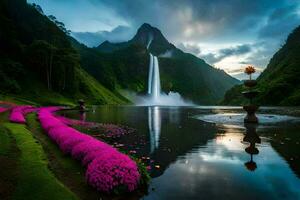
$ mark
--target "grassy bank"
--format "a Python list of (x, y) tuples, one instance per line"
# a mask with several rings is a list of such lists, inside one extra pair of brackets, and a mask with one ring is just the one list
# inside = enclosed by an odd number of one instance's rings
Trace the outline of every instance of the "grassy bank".
[(10, 123), (7, 121), (8, 113), (0, 113), (0, 170), (0, 199), (24, 199), (29, 200), (46, 199), (78, 199), (71, 191), (60, 182), (48, 168), (48, 161), (41, 145), (33, 136), (29, 130), (23, 125)]
[(8, 123), (4, 123), (3, 126), (9, 130), (9, 131), (15, 139), (16, 145), (20, 152), (20, 156), (18, 160), (18, 173), (17, 184), (14, 192), (12, 196), (14, 200), (15, 199), (24, 199), (25, 196), (27, 200), (46, 199), (52, 200), (53, 199), (77, 199), (75, 195), (67, 188), (63, 184), (57, 180), (51, 171), (47, 168), (48, 162), (40, 144), (34, 139), (30, 131), (23, 125)]

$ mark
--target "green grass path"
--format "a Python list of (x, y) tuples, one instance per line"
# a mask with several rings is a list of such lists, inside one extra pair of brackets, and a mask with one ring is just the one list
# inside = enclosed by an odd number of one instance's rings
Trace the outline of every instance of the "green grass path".
[(48, 168), (48, 162), (46, 157), (41, 146), (38, 141), (34, 139), (30, 131), (26, 129), (25, 125), (16, 124), (8, 123), (4, 123), (3, 126), (8, 129), (11, 134), (14, 139), (15, 137), (16, 145), (20, 152), (20, 157), (18, 163), (19, 176), (15, 178), (17, 178), (17, 184), (13, 194), (13, 199), (20, 200), (61, 200), (78, 199), (68, 188), (66, 188), (63, 184), (57, 180), (53, 174)]

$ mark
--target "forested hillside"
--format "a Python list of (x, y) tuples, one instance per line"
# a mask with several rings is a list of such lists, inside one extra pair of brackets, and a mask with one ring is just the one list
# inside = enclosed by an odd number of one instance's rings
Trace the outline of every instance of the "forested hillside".
[(1, 95), (14, 97), (28, 99), (42, 103), (56, 103), (75, 102), (80, 98), (85, 99), (91, 103), (104, 104), (117, 104), (127, 102), (127, 100), (116, 93), (110, 91), (104, 87), (83, 70), (80, 65), (81, 58), (78, 52), (72, 46), (68, 35), (69, 31), (64, 27), (63, 23), (57, 21), (54, 16), (48, 16), (44, 15), (42, 9), (36, 5), (30, 5), (24, 0), (2, 0), (0, 3), (0, 24), (1, 28), (0, 33), (0, 83)]

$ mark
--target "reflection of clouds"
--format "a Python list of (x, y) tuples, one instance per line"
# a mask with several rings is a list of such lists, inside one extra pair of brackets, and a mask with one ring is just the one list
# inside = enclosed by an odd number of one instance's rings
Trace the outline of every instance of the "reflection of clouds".
[[(226, 197), (234, 199), (275, 199), (283, 196), (287, 199), (300, 199), (300, 194), (299, 189), (300, 185), (300, 181), (292, 171), (284, 159), (273, 149), (268, 140), (262, 139), (263, 145), (260, 145), (260, 153), (255, 160), (259, 165), (259, 168), (253, 172), (245, 171), (244, 162), (248, 160), (249, 156), (244, 149), (249, 145), (241, 142), (244, 136), (244, 132), (239, 129), (234, 129), (231, 127), (230, 131), (226, 129), (224, 134), (217, 135), (215, 139), (209, 141), (205, 145), (193, 150), (184, 156), (180, 156), (176, 162), (171, 164), (164, 174), (152, 180), (152, 186), (158, 189), (159, 193), (152, 193), (145, 199), (153, 199), (153, 195), (157, 195), (155, 199), (194, 199), (200, 195), (204, 199), (224, 199), (224, 192), (226, 192)], [(177, 184), (169, 184), (171, 183), (179, 183)]]
[(218, 152), (215, 153), (217, 154), (200, 154), (199, 157), (201, 157), (203, 161), (208, 162), (220, 162), (224, 163), (239, 164), (243, 163), (241, 159), (235, 156), (231, 157), (225, 157)]
[(161, 114), (159, 109), (160, 108), (156, 106), (154, 107), (148, 107), (148, 122), (150, 137), (150, 153), (153, 153), (155, 149), (157, 149), (159, 145), (159, 142), (161, 130)]
[(200, 164), (196, 161), (192, 159), (186, 159), (184, 163), (179, 163), (181, 164), (176, 167), (180, 168), (180, 170), (188, 172), (190, 174), (201, 174), (214, 173), (214, 169), (210, 168), (205, 165), (198, 165)]
[[(207, 146), (210, 146), (214, 148), (214, 149), (207, 151), (201, 151), (199, 152), (199, 156), (203, 161), (208, 162), (217, 162), (235, 164), (242, 164), (243, 162), (241, 158), (237, 155), (233, 155), (232, 151), (233, 152), (239, 153), (243, 153), (244, 146), (241, 142), (243, 135), (242, 135), (238, 133), (225, 133), (227, 134), (217, 135), (215, 139), (208, 143)], [(218, 145), (218, 148), (216, 148), (216, 145)]]
[(233, 151), (241, 151), (241, 148), (242, 150), (244, 146), (241, 142), (243, 137), (241, 134), (231, 133), (225, 133), (227, 134), (217, 135), (217, 137), (215, 139), (216, 144), (221, 145), (223, 145), (227, 149)]

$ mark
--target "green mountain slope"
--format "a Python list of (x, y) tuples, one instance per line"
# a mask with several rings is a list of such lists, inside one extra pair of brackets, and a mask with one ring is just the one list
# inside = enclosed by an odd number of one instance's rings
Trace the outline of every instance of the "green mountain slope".
[[(267, 67), (264, 71), (258, 78), (258, 85), (257, 87), (261, 92), (256, 101), (258, 103), (262, 105), (300, 105), (300, 26), (289, 35), (285, 45), (281, 47), (278, 52), (274, 54)], [(239, 94), (243, 90), (243, 86), (236, 86), (227, 92), (224, 99), (222, 103), (230, 105), (228, 104), (234, 105), (241, 104), (246, 100)]]
[(1, 80), (0, 85), (1, 94), (7, 96), (12, 96), (18, 98), (29, 99), (43, 104), (68, 103), (75, 102), (80, 98), (86, 99), (89, 103), (102, 104), (118, 104), (128, 102), (127, 100), (116, 93), (110, 91), (100, 84), (82, 69), (80, 65), (81, 58), (77, 51), (71, 45), (67, 31), (62, 23), (51, 20), (46, 16), (37, 7), (30, 5), (24, 0), (1, 0), (0, 5), (0, 76)]
[[(200, 104), (214, 104), (220, 101), (227, 90), (240, 82), (233, 78), (221, 70), (216, 69), (206, 63), (201, 59), (190, 54), (183, 52), (167, 41), (167, 40), (158, 29), (148, 24), (143, 24), (138, 30), (135, 36), (127, 42), (119, 43), (111, 43), (107, 41), (103, 43), (93, 50), (103, 57), (106, 57), (106, 61), (97, 59), (98, 65), (107, 65), (109, 69), (102, 69), (97, 72), (96, 69), (92, 69), (83, 65), (84, 68), (98, 80), (105, 85), (99, 78), (103, 73), (114, 74), (113, 85), (119, 88), (132, 90), (139, 93), (146, 93), (147, 87), (149, 60), (149, 52), (159, 57), (160, 71), (162, 88), (165, 93), (172, 91), (179, 92), (183, 97)], [(91, 55), (85, 60), (96, 60), (97, 55)]]

